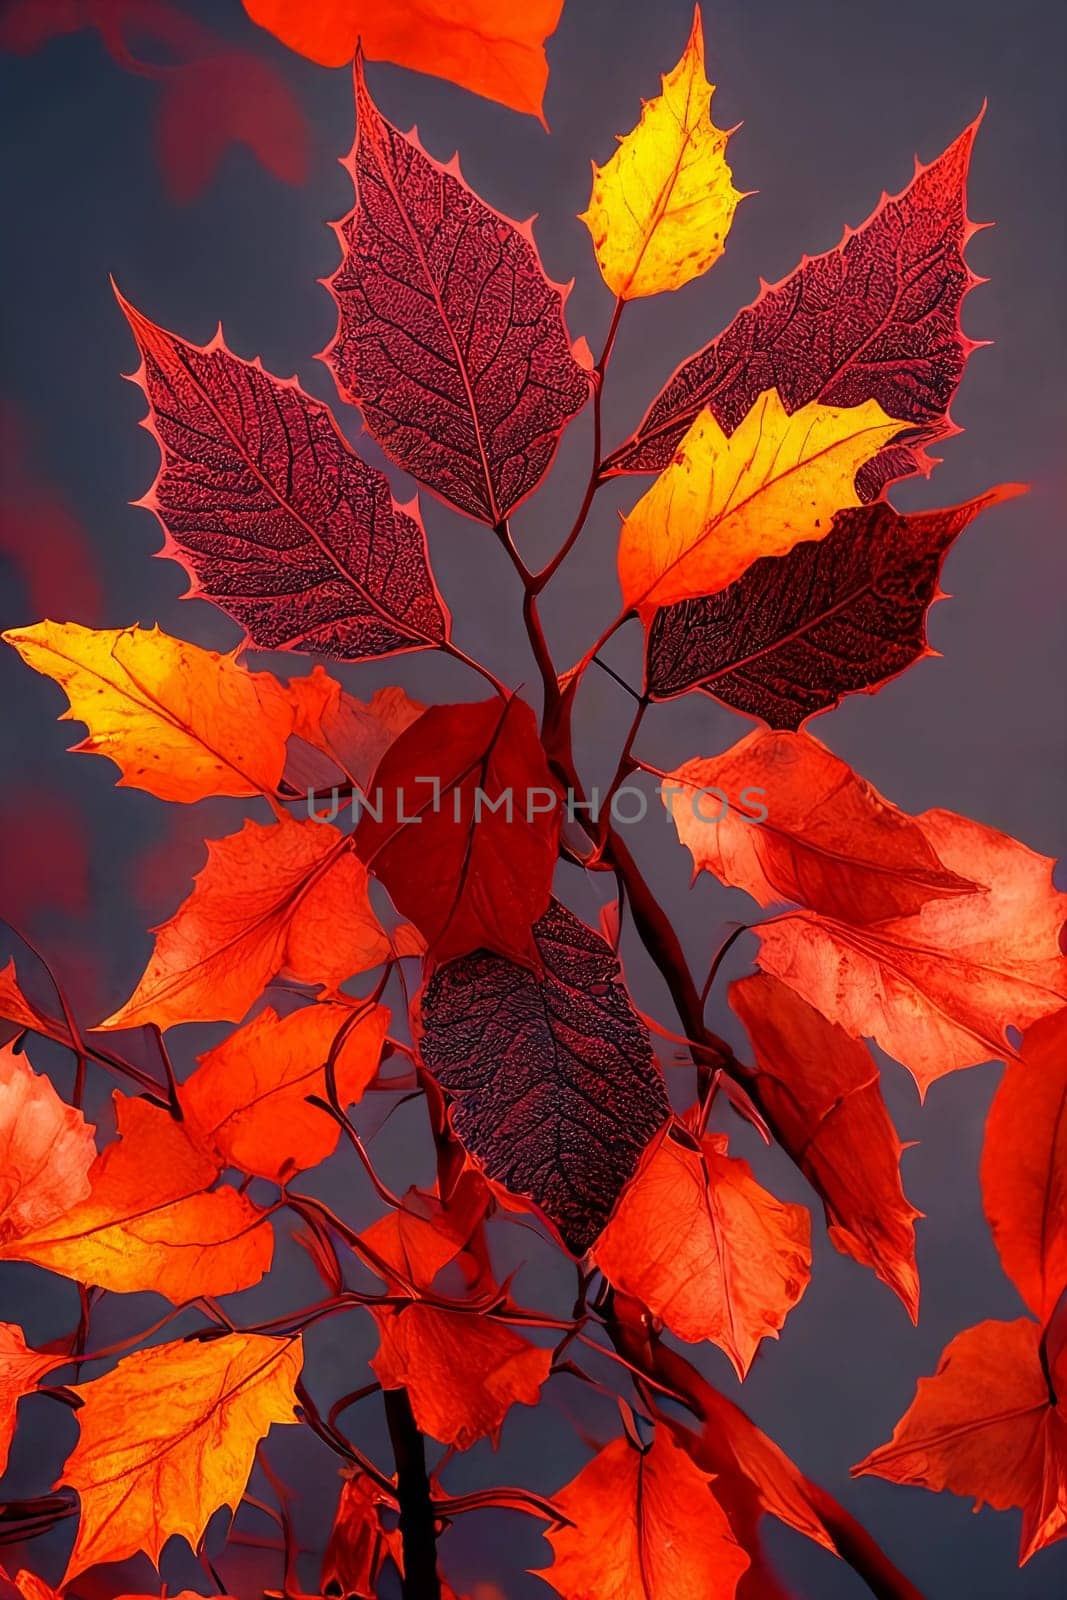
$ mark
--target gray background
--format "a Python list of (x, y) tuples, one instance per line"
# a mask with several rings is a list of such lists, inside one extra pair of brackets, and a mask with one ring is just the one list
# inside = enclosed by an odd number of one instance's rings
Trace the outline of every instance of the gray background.
[[(972, 241), (968, 258), (990, 281), (965, 303), (966, 331), (996, 342), (973, 357), (952, 414), (967, 431), (947, 444), (936, 478), (894, 492), (900, 507), (953, 503), (1001, 479), (1030, 480), (1031, 496), (986, 513), (952, 553), (931, 636), (941, 652), (874, 697), (856, 697), (812, 730), (905, 809), (947, 806), (1014, 834), (1047, 855), (1063, 847), (1063, 459), (1063, 9), (1035, 0), (848, 5), (836, 0), (719, 0), (704, 11), (717, 124), (745, 123), (730, 147), (738, 187), (761, 191), (740, 208), (724, 259), (701, 281), (628, 311), (604, 402), (608, 445), (625, 435), (672, 367), (806, 252), (824, 251), (911, 177), (913, 151), (931, 160), (990, 99), (972, 170), (971, 216), (998, 224)], [(0, 97), (7, 126), (3, 397), (16, 410), (48, 501), (82, 526), (104, 599), (96, 608), (85, 584), (69, 606), (78, 621), (152, 624), (221, 649), (237, 643), (230, 621), (198, 601), (180, 605), (181, 570), (149, 559), (159, 535), (149, 514), (128, 506), (155, 473), (156, 447), (136, 425), (144, 402), (118, 375), (135, 365), (130, 337), (107, 288), (108, 271), (148, 315), (201, 342), (222, 318), (231, 347), (333, 401), (332, 380), (312, 356), (333, 333), (334, 308), (315, 280), (333, 269), (337, 248), (324, 223), (349, 208), (349, 180), (333, 160), (351, 143), (350, 80), (288, 56), (228, 3), (198, 13), (235, 42), (271, 58), (297, 92), (311, 127), (310, 179), (286, 188), (237, 148), (201, 199), (179, 208), (162, 192), (149, 133), (158, 87), (116, 69), (93, 34), (71, 36), (26, 59), (0, 58)], [(976, 1177), (982, 1122), (1001, 1069), (990, 1065), (938, 1082), (922, 1110), (907, 1074), (889, 1062), (884, 1087), (904, 1139), (920, 1141), (903, 1162), (909, 1196), (929, 1217), (918, 1228), (924, 1304), (917, 1331), (886, 1288), (817, 1239), (815, 1275), (780, 1344), (766, 1344), (743, 1391), (745, 1404), (807, 1471), (843, 1499), (933, 1600), (1037, 1600), (1067, 1585), (1067, 1552), (1061, 1545), (1017, 1572), (1018, 1514), (972, 1516), (965, 1501), (848, 1477), (848, 1466), (884, 1439), (950, 1336), (981, 1319), (1021, 1313), (983, 1225)], [(172, 912), (202, 860), (197, 841), (238, 827), (242, 807), (216, 801), (179, 813), (136, 791), (114, 791), (108, 763), (65, 756), (58, 692), (3, 654), (3, 848), (13, 905), (47, 949), (88, 1019), (124, 999), (150, 948), (145, 926)], [(581, 224), (591, 156), (603, 161), (681, 50), (692, 18), (687, 0), (570, 0), (551, 49), (550, 138), (533, 122), (432, 80), (376, 65), (370, 82), (386, 113), (444, 159), (459, 145), (467, 181), (509, 216), (540, 215), (536, 233), (550, 274), (576, 280), (568, 322), (598, 350), (611, 309)], [(516, 582), (488, 533), (423, 496), (433, 561), (462, 645), (511, 681), (537, 682), (519, 629)], [(541, 1411), (514, 1410), (495, 1459), (483, 1444), (454, 1468), (451, 1487), (514, 1480), (551, 1493), (586, 1457), (566, 1417), (606, 1439), (613, 1416), (564, 1381)], [(631, 478), (604, 490), (579, 549), (544, 608), (560, 665), (568, 664), (615, 610), (614, 530), (647, 481)], [(513, 1600), (549, 1593), (520, 1570), (548, 1559), (533, 1522), (508, 1515), (470, 1517), (446, 1540), (443, 1557), (458, 1591), (490, 1578)], [(634, 839), (700, 970), (726, 922), (750, 904), (706, 880), (688, 892), (688, 858), (655, 814)], [(723, 749), (753, 725), (696, 696), (655, 712), (639, 749), (656, 766)], [(542, 560), (568, 528), (587, 459), (587, 420), (565, 444), (552, 482), (516, 519), (530, 561)], [(43, 1398), (25, 1404), (6, 1494), (46, 1490), (74, 1436), (70, 1415)], [(62, 1333), (77, 1315), (74, 1288), (28, 1267), (0, 1267), (0, 1317), (21, 1320), (34, 1342)], [(301, 1533), (319, 1549), (329, 1518), (333, 1463), (313, 1439), (275, 1430), (269, 1456), (298, 1488)], [(340, 672), (359, 695), (393, 681), (428, 699), (479, 697), (479, 682), (454, 663), (411, 656)], [(325, 1397), (357, 1385), (374, 1342), (367, 1318), (322, 1325), (308, 1338), (313, 1388)], [(630, 712), (623, 692), (591, 673), (579, 713), (590, 781), (609, 772)], [(843, 1600), (866, 1592), (843, 1564), (768, 1524), (797, 1596)], [(570, 1276), (529, 1231), (502, 1229), (527, 1300), (570, 1297)], [(394, 1183), (430, 1175), (417, 1108), (397, 1114), (374, 1147)], [(22, 566), (4, 564), (4, 627), (68, 602), (67, 564), (57, 560), (31, 598)], [(317, 1294), (302, 1256), (283, 1248), (286, 1292), (260, 1287), (237, 1304), (248, 1321)], [(364, 1221), (374, 1213), (364, 1185), (344, 1158), (309, 1182)], [(104, 1303), (95, 1343), (147, 1325), (165, 1308), (149, 1296)], [(4, 546), (40, 537), (33, 496), (6, 486)], [(633, 950), (628, 973), (639, 1002), (673, 1024), (661, 984)], [(388, 1461), (374, 1401), (347, 1420), (362, 1447)], [(760, 1177), (784, 1196), (804, 1195), (784, 1160), (756, 1152)], [(277, 1576), (247, 1556), (221, 1564), (235, 1593)], [(592, 918), (603, 888), (569, 872), (562, 887), (573, 907)], [(84, 829), (88, 852), (78, 889), (54, 863)], [(184, 1069), (217, 1031), (185, 1028), (174, 1039)], [(57, 1533), (32, 1552), (57, 1577), (68, 1533)], [(199, 1579), (188, 1557), (168, 1552), (165, 1575), (176, 1588)], [(614, 644), (611, 660), (636, 680), (637, 631)], [(709, 1350), (703, 1364), (729, 1394), (738, 1390), (725, 1359)], [(67, 809), (69, 830), (43, 826), (39, 795)], [(87, 1600), (117, 1592), (108, 1572), (74, 1586)], [(96, 1078), (90, 1106), (105, 1121), (110, 1084)], [(39, 1047), (32, 1055), (68, 1084), (68, 1066)], [(121, 1586), (153, 1586), (142, 1561)], [(712, 1025), (731, 1028), (720, 996)], [(339, 413), (354, 440), (360, 419)]]

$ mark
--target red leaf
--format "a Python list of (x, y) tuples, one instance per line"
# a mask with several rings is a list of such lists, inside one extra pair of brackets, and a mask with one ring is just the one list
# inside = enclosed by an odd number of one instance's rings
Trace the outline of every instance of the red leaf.
[(963, 250), (976, 228), (967, 218), (965, 184), (978, 119), (927, 168), (917, 162), (913, 182), (898, 197), (886, 198), (860, 228), (846, 231), (839, 247), (823, 255), (804, 259), (792, 275), (763, 291), (718, 338), (681, 364), (653, 403), (635, 433), (606, 460), (608, 474), (661, 471), (700, 410), (708, 406), (724, 430), (732, 432), (761, 393), (776, 387), (788, 413), (813, 400), (848, 408), (875, 398), (889, 416), (912, 422), (923, 431), (914, 445), (894, 444), (857, 475), (864, 498), (873, 499), (884, 483), (923, 469), (922, 437), (945, 437), (948, 407), (975, 343), (963, 334), (958, 316), (963, 296), (979, 281), (965, 263)]
[(426, 154), (414, 135), (406, 139), (384, 120), (369, 96), (358, 57), (356, 71), (357, 135), (347, 165), (356, 188), (356, 207), (337, 227), (343, 261), (329, 282), (340, 312), (337, 333), (325, 356), (343, 396), (359, 405), (368, 428), (386, 453), (427, 487), (476, 519), (496, 526), (537, 486), (552, 461), (562, 430), (590, 397), (592, 373), (574, 357), (563, 318), (564, 291), (545, 277), (529, 224), (520, 227), (482, 202), (463, 181), (456, 158), (445, 168)]
[(39, 1352), (27, 1346), (22, 1330), (15, 1324), (0, 1322), (0, 1478), (7, 1468), (10, 1447), (15, 1431), (18, 1400), (33, 1391), (41, 1377), (66, 1361), (66, 1356)]
[(376, 772), (370, 802), (354, 837), (360, 858), (386, 888), (398, 909), (411, 919), (428, 944), (431, 960), (443, 961), (483, 948), (526, 962), (539, 962), (531, 928), (548, 906), (560, 827), (559, 791), (548, 769), (531, 708), (518, 698), (431, 707), (391, 745)]
[(182, 563), (193, 581), (188, 593), (212, 601), (244, 627), (251, 643), (264, 649), (294, 649), (355, 661), (440, 645), (447, 639), (449, 620), (433, 581), (416, 503), (398, 507), (382, 474), (364, 463), (345, 443), (327, 407), (303, 393), (295, 379), (279, 380), (228, 352), (220, 330), (208, 346), (196, 347), (150, 322), (119, 296), (143, 358), (136, 377), (150, 404), (146, 426), (160, 445), (163, 466), (143, 504), (155, 511), (167, 535), (162, 553)]
[(1024, 486), (1009, 483), (954, 508), (901, 515), (885, 501), (837, 513), (831, 532), (821, 541), (804, 541), (783, 557), (761, 557), (733, 584), (717, 594), (660, 608), (648, 629), (646, 684), (653, 699), (665, 699), (699, 688), (734, 709), (760, 719), (777, 729), (799, 730), (809, 718), (834, 708), (847, 693), (874, 693), (925, 655), (938, 654), (927, 645), (926, 620), (929, 607), (942, 596), (938, 586), (944, 559), (956, 538), (982, 510), (1024, 492)]
[(898, 1295), (914, 1322), (918, 1319), (919, 1282), (915, 1258), (914, 1221), (920, 1214), (905, 1198), (900, 1175), (901, 1145), (882, 1097), (878, 1071), (866, 1047), (829, 1022), (776, 979), (757, 974), (731, 984), (728, 1000), (749, 1034), (756, 1057), (759, 1105), (772, 1122), (774, 1133), (823, 1201), (830, 1239), (838, 1250), (870, 1268)]
[(452, 1120), (456, 1133), (490, 1179), (531, 1202), (555, 1225), (568, 1248), (580, 1256), (596, 1240), (648, 1143), (670, 1114), (666, 1090), (645, 1029), (623, 984), (618, 960), (604, 940), (555, 900), (533, 930), (544, 976), (485, 951), (441, 966), (423, 990), (421, 1055), (452, 1101)]

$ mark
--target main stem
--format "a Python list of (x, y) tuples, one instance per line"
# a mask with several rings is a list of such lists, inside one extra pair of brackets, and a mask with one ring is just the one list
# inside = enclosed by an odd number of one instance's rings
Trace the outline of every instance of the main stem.
[(436, 1530), (423, 1438), (416, 1423), (407, 1391), (403, 1388), (384, 1391), (385, 1414), (395, 1459), (404, 1565), (402, 1590), (403, 1600), (441, 1600), (441, 1588), (437, 1569)]

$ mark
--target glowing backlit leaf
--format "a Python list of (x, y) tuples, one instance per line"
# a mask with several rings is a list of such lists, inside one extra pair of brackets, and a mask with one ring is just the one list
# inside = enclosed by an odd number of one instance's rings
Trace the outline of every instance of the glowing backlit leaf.
[(351, 782), (367, 791), (379, 761), (396, 738), (426, 709), (397, 686), (376, 690), (368, 703), (351, 696), (317, 664), (309, 676), (290, 680), (287, 691), (294, 707), (294, 737), (290, 740), (284, 775), (286, 782), (301, 793)]
[(59, 683), (71, 703), (63, 718), (84, 721), (90, 734), (74, 749), (109, 756), (122, 771), (118, 784), (144, 789), (164, 800), (191, 802), (213, 795), (248, 796), (277, 788), (285, 760), (285, 742), (293, 726), (293, 712), (280, 685), (267, 673), (251, 673), (229, 656), (223, 656), (164, 634), (158, 627), (93, 630), (71, 623), (45, 623), (9, 631), (3, 636), (31, 667)]
[(0, 1322), (0, 1478), (6, 1472), (10, 1447), (15, 1431), (17, 1405), (20, 1398), (32, 1392), (41, 1377), (64, 1362), (64, 1357), (40, 1352), (28, 1347), (21, 1328), (14, 1324)]
[(92, 1130), (79, 1110), (62, 1102), (47, 1075), (35, 1073), (24, 1054), (4, 1045), (0, 1049), (0, 1253), (6, 1244), (54, 1221), (89, 1194), (89, 1171), (97, 1155)]
[(598, 1265), (612, 1283), (644, 1304), (675, 1334), (693, 1344), (709, 1339), (725, 1351), (743, 1379), (763, 1337), (775, 1337), (806, 1288), (810, 1275), (810, 1219), (805, 1207), (780, 1202), (756, 1182), (746, 1161), (728, 1156), (725, 1136), (702, 1138), (698, 1151), (690, 1141), (667, 1135), (646, 1158), (625, 1191), (594, 1252)]
[(762, 394), (729, 438), (709, 409), (699, 414), (664, 471), (622, 523), (617, 567), (625, 606), (647, 618), (659, 607), (726, 588), (759, 557), (783, 555), (801, 540), (820, 539), (830, 531), (835, 513), (860, 501), (854, 485), (856, 470), (901, 430), (872, 399), (849, 410), (813, 402), (789, 416), (775, 390)]
[(126, 1356), (106, 1375), (73, 1388), (82, 1403), (77, 1415), (81, 1436), (59, 1480), (77, 1491), (81, 1506), (80, 1524), (64, 1582), (97, 1563), (120, 1561), (143, 1550), (156, 1565), (167, 1539), (176, 1534), (196, 1548), (212, 1515), (222, 1504), (237, 1508), (250, 1476), (256, 1447), (273, 1424), (296, 1421), (294, 1386), (302, 1364), (301, 1339), (233, 1333), (214, 1339), (163, 1344)]
[(708, 270), (721, 256), (740, 194), (735, 190), (724, 153), (729, 135), (715, 127), (709, 115), (713, 87), (706, 79), (702, 22), (698, 6), (684, 54), (676, 67), (662, 78), (662, 94), (644, 104), (639, 125), (627, 136), (604, 167), (594, 166), (592, 192), (588, 209), (581, 217), (589, 229), (604, 282), (619, 298), (630, 299), (676, 289)]

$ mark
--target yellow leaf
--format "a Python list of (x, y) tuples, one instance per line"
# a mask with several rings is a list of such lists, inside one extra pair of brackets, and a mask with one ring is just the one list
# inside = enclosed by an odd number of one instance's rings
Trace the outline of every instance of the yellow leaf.
[(902, 423), (889, 418), (874, 399), (852, 408), (826, 406), (814, 401), (788, 415), (775, 389), (763, 393), (734, 432), (727, 437), (708, 408), (699, 413), (672, 461), (622, 524), (617, 566), (626, 607), (646, 617), (661, 606), (718, 592), (739, 577), (756, 558), (785, 554), (801, 541), (821, 539), (829, 532), (835, 512), (859, 504), (854, 481), (857, 470), (901, 431)]
[(697, 6), (686, 50), (676, 67), (662, 79), (662, 94), (645, 104), (637, 127), (620, 140), (619, 148), (604, 167), (595, 166), (589, 208), (580, 216), (590, 230), (598, 264), (606, 284), (621, 299), (631, 299), (676, 289), (707, 271), (721, 257), (737, 204), (744, 197), (733, 187), (731, 170), (724, 156), (729, 133), (716, 129), (709, 115), (714, 86), (706, 80), (701, 15)]
[(248, 797), (277, 787), (285, 761), (285, 743), (293, 725), (293, 709), (282, 687), (267, 673), (251, 673), (233, 659), (164, 634), (158, 627), (93, 630), (74, 623), (45, 622), (3, 634), (30, 667), (60, 684), (71, 704), (61, 720), (80, 719), (90, 732), (75, 749), (107, 756), (121, 769), (120, 785), (143, 789), (166, 801), (193, 802), (209, 796)]
[(81, 1520), (64, 1583), (94, 1564), (124, 1560), (142, 1550), (157, 1564), (166, 1539), (179, 1534), (195, 1549), (213, 1513), (224, 1504), (236, 1510), (247, 1486), (257, 1445), (273, 1423), (295, 1422), (295, 1386), (302, 1364), (301, 1339), (236, 1333), (205, 1341), (167, 1343), (129, 1355), (101, 1378), (72, 1388), (83, 1403), (77, 1413), (81, 1436), (59, 1480), (79, 1492)]

